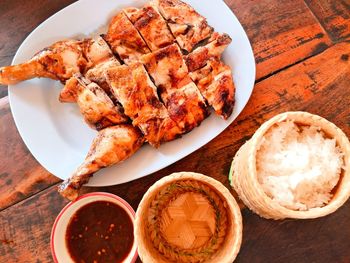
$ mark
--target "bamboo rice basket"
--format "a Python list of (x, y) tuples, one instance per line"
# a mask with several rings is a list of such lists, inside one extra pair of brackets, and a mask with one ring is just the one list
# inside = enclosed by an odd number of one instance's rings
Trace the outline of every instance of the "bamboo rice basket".
[[(263, 124), (256, 132), (251, 139), (242, 146), (236, 154), (233, 160), (230, 173), (231, 181), (231, 185), (248, 208), (262, 217), (269, 219), (283, 219), (287, 218), (302, 219), (307, 219), (316, 218), (328, 215), (334, 212), (344, 204), (348, 199), (350, 195), (350, 145), (349, 140), (343, 132), (335, 125), (322, 117), (305, 112), (287, 112), (276, 116)], [(327, 137), (336, 139), (337, 144), (344, 155), (344, 166), (338, 183), (333, 190), (333, 196), (329, 203), (322, 207), (313, 208), (306, 211), (292, 210), (282, 206), (266, 194), (263, 189), (258, 180), (256, 168), (256, 155), (263, 137), (268, 130), (276, 124), (288, 120), (292, 120), (298, 125), (314, 126), (318, 127), (324, 132)]]

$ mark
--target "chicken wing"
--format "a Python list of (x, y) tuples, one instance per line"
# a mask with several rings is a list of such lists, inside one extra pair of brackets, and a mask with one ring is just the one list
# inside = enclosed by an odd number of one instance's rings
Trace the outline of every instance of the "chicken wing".
[(202, 41), (210, 37), (213, 31), (213, 30), (208, 24), (205, 18), (198, 13), (189, 5), (179, 0), (152, 0), (153, 3), (158, 9), (162, 15), (168, 23), (169, 27), (176, 39), (180, 47), (190, 53), (194, 48), (197, 45)]
[(156, 9), (151, 5), (147, 5), (141, 9), (135, 8), (130, 8), (124, 9), (125, 13), (136, 28), (140, 33), (148, 45), (151, 50), (154, 51), (172, 44), (175, 42), (174, 38), (168, 27), (166, 22)]
[(109, 26), (108, 32), (104, 37), (105, 39), (111, 47), (112, 51), (116, 54), (127, 64), (134, 61), (138, 61), (141, 56), (145, 54), (150, 52), (149, 48), (139, 33), (127, 17), (124, 12), (119, 12), (112, 20)]
[(196, 48), (193, 52), (187, 55), (185, 59), (187, 65), (190, 72), (192, 72), (205, 66), (208, 60), (212, 58), (219, 59), (226, 48), (232, 41), (229, 35), (225, 34), (220, 34), (215, 32), (209, 40), (207, 45)]
[(68, 79), (74, 74), (80, 72), (84, 72), (89, 63), (84, 56), (82, 50), (82, 41), (68, 40), (66, 41), (59, 41), (49, 47), (44, 49), (38, 53), (30, 60), (22, 64), (0, 68), (0, 84), (6, 85), (13, 84), (36, 77), (44, 77), (62, 81), (63, 82)]
[(142, 61), (158, 87), (162, 99), (171, 117), (184, 132), (188, 132), (199, 125), (208, 114), (205, 102), (198, 89), (189, 76), (187, 67), (182, 57), (181, 51), (177, 45), (174, 44), (150, 54), (145, 55), (142, 57)]
[(235, 100), (235, 88), (232, 77), (232, 73), (231, 68), (220, 61), (215, 59), (210, 59), (207, 63), (205, 67), (189, 74), (193, 80), (197, 85), (202, 94), (209, 104), (213, 107), (217, 114), (222, 116), (226, 120), (232, 113)]
[(174, 140), (180, 136), (181, 130), (169, 116), (168, 112), (164, 106), (160, 101), (158, 97), (156, 88), (150, 79), (144, 67), (141, 63), (133, 63), (128, 66), (124, 65), (119, 67), (108, 69), (106, 73), (108, 81), (111, 87), (112, 92), (124, 108), (125, 114), (129, 116), (133, 121), (133, 125), (139, 127), (145, 136), (146, 139), (152, 146), (157, 147), (163, 142)]
[(58, 191), (63, 196), (71, 200), (76, 199), (82, 186), (87, 183), (92, 175), (99, 170), (123, 161), (131, 156), (141, 147), (144, 142), (142, 135), (139, 130), (130, 125), (123, 124), (107, 128), (100, 131), (94, 140), (87, 156), (85, 160), (71, 177), (63, 182), (59, 187)]
[[(0, 68), (0, 84), (14, 84), (29, 79), (37, 77), (42, 77), (54, 79), (63, 82), (72, 77), (76, 73), (80, 73), (84, 74), (90, 69), (100, 64), (110, 62), (108, 63), (120, 64), (114, 56), (107, 44), (101, 36), (96, 39), (86, 39), (81, 41), (71, 40), (57, 42), (41, 51), (37, 54), (29, 61), (22, 64)], [(94, 75), (91, 71), (90, 75)]]
[(84, 117), (85, 121), (93, 128), (99, 130), (111, 126), (118, 124), (125, 123), (129, 120), (124, 114), (121, 107), (115, 106), (111, 99), (107, 95), (103, 89), (99, 87), (96, 83), (91, 82), (80, 74), (76, 74), (75, 76), (68, 80), (64, 89), (65, 93), (63, 95), (67, 102), (67, 98), (71, 98), (71, 102), (77, 102), (81, 113)]

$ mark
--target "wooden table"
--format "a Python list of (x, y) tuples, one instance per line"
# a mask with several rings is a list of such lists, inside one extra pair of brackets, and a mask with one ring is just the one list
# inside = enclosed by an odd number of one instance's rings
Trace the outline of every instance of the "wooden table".
[[(236, 121), (224, 132), (215, 139), (194, 153), (180, 161), (156, 173), (130, 183), (106, 188), (85, 188), (84, 192), (99, 191), (107, 191), (118, 195), (126, 200), (136, 209), (144, 193), (151, 185), (164, 176), (177, 171), (193, 171), (206, 174), (219, 180), (229, 187), (227, 176), (232, 158), (241, 145), (245, 142), (264, 121), (279, 113), (291, 110), (303, 110), (323, 116), (338, 125), (350, 137), (350, 0), (247, 0), (225, 0), (245, 27), (253, 47), (257, 65), (256, 85), (249, 103)], [(0, 145), (0, 262), (52, 262), (49, 244), (51, 228), (55, 218), (67, 201), (57, 194), (56, 188), (60, 180), (49, 173), (37, 163), (23, 143), (16, 129), (9, 107), (6, 88), (0, 86)], [(291, 220), (275, 221), (262, 219), (242, 206), (244, 225), (243, 244), (236, 262), (350, 262), (350, 200), (334, 214), (321, 219), (300, 221)], [(0, 66), (9, 64), (19, 45), (38, 24), (74, 0), (51, 1), (47, 0), (0, 0)]]

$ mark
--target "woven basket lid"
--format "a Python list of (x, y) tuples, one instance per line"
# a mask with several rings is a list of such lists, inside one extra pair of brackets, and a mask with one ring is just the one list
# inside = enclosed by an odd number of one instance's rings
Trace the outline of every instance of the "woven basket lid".
[(203, 175), (183, 172), (171, 175), (162, 179), (150, 188), (143, 198), (137, 211), (135, 225), (135, 236), (138, 243), (139, 255), (143, 262), (232, 262), (238, 253), (241, 244), (242, 226), (240, 210), (232, 195), (225, 186), (213, 179)]

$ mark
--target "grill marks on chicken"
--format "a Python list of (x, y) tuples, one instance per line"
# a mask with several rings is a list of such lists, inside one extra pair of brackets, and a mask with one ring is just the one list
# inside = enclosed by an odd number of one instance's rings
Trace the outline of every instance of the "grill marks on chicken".
[(152, 77), (160, 92), (161, 98), (170, 114), (170, 118), (174, 120), (184, 133), (190, 131), (199, 125), (208, 114), (205, 102), (198, 89), (189, 76), (189, 73), (186, 65), (182, 57), (181, 51), (177, 45), (174, 44), (157, 51), (143, 56), (142, 61), (147, 69), (148, 72)]
[(123, 124), (122, 125), (112, 126), (100, 131), (98, 135), (94, 140), (85, 161), (81, 164), (72, 177), (66, 180), (60, 185), (58, 190), (61, 195), (71, 200), (78, 198), (80, 188), (87, 183), (93, 173), (101, 169), (115, 164), (125, 160), (131, 156), (141, 147), (145, 140), (139, 130), (131, 125)]
[(144, 67), (141, 63), (134, 63), (127, 66), (126, 65), (109, 69), (106, 73), (107, 79), (111, 87), (112, 92), (124, 108), (125, 114), (129, 116), (133, 121), (133, 125), (139, 127), (146, 139), (152, 146), (157, 147), (162, 143), (176, 139), (181, 133), (181, 131), (174, 121), (169, 116), (168, 112), (164, 106), (159, 100), (156, 88), (150, 79)]
[(190, 76), (197, 86), (209, 105), (213, 107), (216, 113), (226, 119), (232, 114), (234, 103), (235, 88), (232, 77), (232, 72), (229, 66), (220, 61), (222, 53), (231, 42), (231, 38), (226, 34), (220, 34), (215, 32), (209, 40), (207, 45), (198, 48), (188, 55), (187, 55), (185, 60), (190, 72)]
[[(121, 65), (118, 60), (113, 54), (111, 50), (108, 45), (102, 37), (99, 37), (95, 39), (86, 39), (82, 41), (80, 45), (82, 54), (85, 58), (87, 62), (86, 65), (85, 70), (79, 72), (82, 74), (88, 79), (93, 82), (97, 83), (100, 87), (104, 89), (107, 94), (110, 93), (108, 84), (106, 82), (104, 75), (105, 70), (109, 67)], [(59, 101), (63, 102), (76, 102), (76, 96), (74, 87), (71, 82), (68, 86), (66, 84), (60, 93)]]
[(115, 57), (107, 44), (101, 36), (95, 39), (87, 39), (81, 42), (82, 52), (87, 61), (88, 61), (87, 66), (88, 69), (84, 78), (82, 74), (78, 73), (68, 80), (66, 82), (65, 86), (62, 90), (59, 98), (61, 102), (77, 102), (79, 109), (85, 120), (92, 128), (99, 130), (114, 125), (128, 122), (128, 117), (124, 115), (123, 110), (119, 105), (114, 103), (108, 95), (109, 89), (104, 73), (107, 68), (121, 65)]
[(225, 34), (221, 34), (214, 32), (206, 45), (199, 47), (189, 54), (185, 58), (189, 71), (192, 72), (205, 66), (209, 59), (214, 58), (220, 60), (222, 54), (227, 47), (232, 41), (229, 35)]
[(91, 81), (96, 83), (102, 88), (109, 94), (109, 87), (104, 76), (106, 69), (110, 67), (118, 66), (121, 64), (118, 60), (114, 55), (112, 51), (106, 42), (101, 36), (96, 39), (91, 39), (86, 42), (85, 46), (84, 53), (87, 58), (89, 62), (89, 70), (83, 75)]
[(77, 103), (79, 107), (80, 111), (84, 118), (87, 124), (89, 124), (93, 129), (100, 130), (106, 127), (112, 126), (118, 124), (126, 123), (129, 119), (123, 114), (122, 109), (115, 105), (109, 97), (101, 87), (85, 78), (82, 75), (78, 74), (73, 77), (67, 81), (66, 86), (66, 90), (70, 91), (71, 95)]
[(124, 9), (125, 13), (138, 31), (139, 31), (143, 38), (146, 42), (151, 50), (154, 51), (167, 46), (173, 44), (175, 40), (173, 36), (168, 27), (166, 22), (156, 9), (151, 5), (147, 5), (141, 9), (135, 8), (130, 8)]
[(108, 45), (104, 39), (100, 36), (95, 39), (87, 39), (82, 43), (83, 53), (87, 59), (89, 63), (89, 69), (94, 67), (99, 64), (101, 64), (107, 62), (112, 62), (118, 63), (120, 64), (116, 58)]
[(128, 64), (134, 61), (138, 61), (141, 56), (150, 52), (149, 48), (139, 33), (125, 14), (124, 12), (120, 12), (113, 18), (109, 26), (107, 34), (106, 33), (105, 38), (114, 53), (118, 55), (126, 64)]
[(190, 75), (193, 80), (197, 85), (202, 94), (210, 105), (213, 107), (216, 113), (226, 119), (232, 114), (235, 98), (234, 99), (235, 89), (232, 77), (232, 73), (231, 68), (220, 61), (216, 59), (212, 59), (207, 62), (206, 66), (194, 72), (190, 73)]
[(213, 28), (209, 26), (206, 19), (198, 13), (189, 5), (179, 0), (153, 0), (152, 3), (157, 7), (159, 11), (168, 23), (169, 27), (173, 34), (176, 38), (177, 42), (182, 49), (190, 53), (198, 43), (210, 37), (213, 31)]

